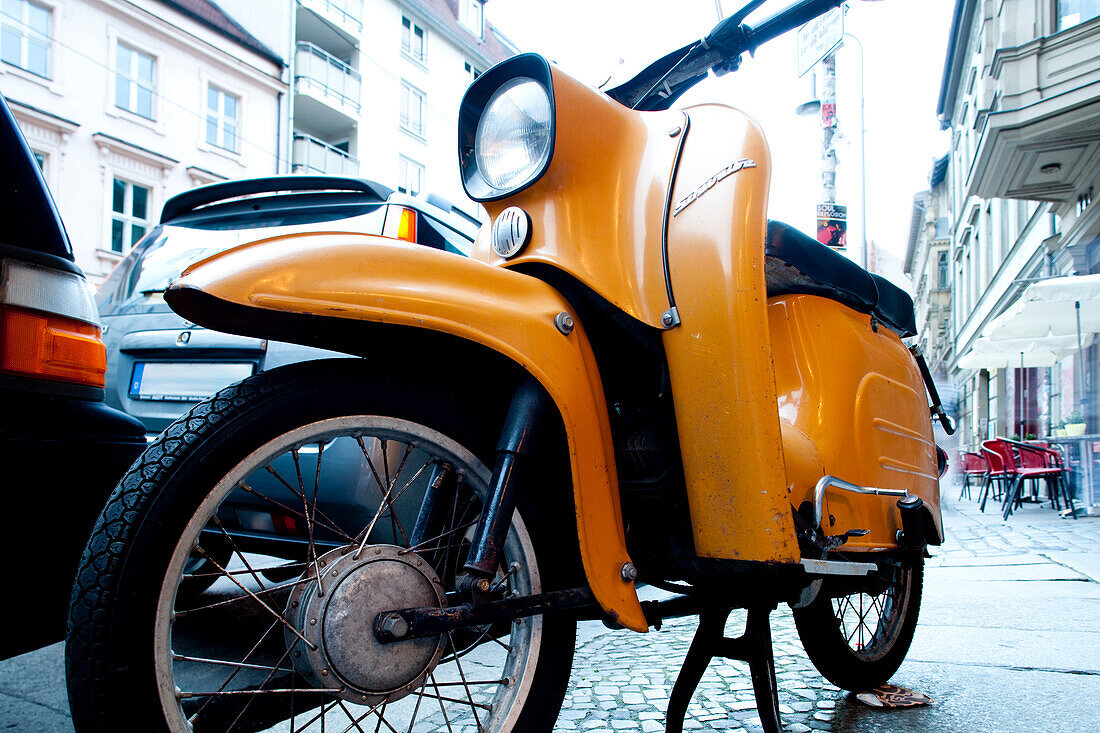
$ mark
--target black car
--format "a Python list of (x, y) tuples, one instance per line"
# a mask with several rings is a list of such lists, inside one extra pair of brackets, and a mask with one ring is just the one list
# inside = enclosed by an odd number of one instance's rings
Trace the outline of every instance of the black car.
[(0, 357), (0, 465), (4, 465), (4, 513), (8, 520), (0, 538), (0, 551), (8, 560), (4, 596), (24, 602), (4, 604), (0, 624), (8, 632), (0, 636), (0, 659), (62, 639), (74, 572), (94, 521), (116, 483), (145, 446), (144, 428), (137, 420), (104, 404), (106, 353), (92, 291), (75, 261), (68, 237), (33, 156), (5, 101), (0, 97)]

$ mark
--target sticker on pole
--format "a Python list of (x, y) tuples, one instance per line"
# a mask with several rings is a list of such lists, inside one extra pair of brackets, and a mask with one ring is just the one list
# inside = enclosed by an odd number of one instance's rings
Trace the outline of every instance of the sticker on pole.
[(808, 22), (800, 28), (797, 34), (797, 62), (798, 76), (802, 77), (840, 45), (843, 38), (843, 12), (841, 8), (834, 9)]
[(817, 205), (817, 240), (821, 243), (843, 252), (846, 248), (846, 235), (847, 229), (846, 206), (829, 203)]

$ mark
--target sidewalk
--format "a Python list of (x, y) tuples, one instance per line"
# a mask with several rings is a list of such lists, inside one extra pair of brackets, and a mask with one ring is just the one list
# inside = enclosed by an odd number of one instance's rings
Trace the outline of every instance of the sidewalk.
[[(1005, 523), (995, 508), (979, 514), (974, 502), (951, 503), (959, 490), (948, 486), (944, 515), (948, 542), (928, 561), (920, 620), (910, 654), (893, 681), (930, 695), (936, 701), (928, 707), (890, 712), (868, 709), (824, 681), (810, 665), (795, 634), (789, 610), (783, 607), (773, 614), (773, 631), (783, 716), (787, 731), (979, 733), (1067, 733), (1098, 729), (1100, 702), (1100, 518), (1062, 519), (1046, 505), (1026, 504)], [(570, 689), (555, 730), (588, 733), (661, 730), (670, 689), (695, 629), (693, 618), (668, 621), (663, 630), (642, 635), (610, 631), (596, 621), (581, 624)], [(0, 663), (0, 730), (31, 733), (72, 733), (64, 687), (61, 644)], [(716, 661), (706, 673), (689, 710), (686, 730), (758, 730), (754, 700), (744, 664)], [(727, 633), (737, 634), (744, 614), (733, 614)]]

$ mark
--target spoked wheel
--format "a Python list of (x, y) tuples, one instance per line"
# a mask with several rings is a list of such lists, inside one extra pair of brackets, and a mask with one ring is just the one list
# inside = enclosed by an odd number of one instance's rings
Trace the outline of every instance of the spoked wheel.
[(878, 572), (869, 577), (866, 587), (850, 594), (831, 597), (826, 588), (809, 606), (793, 610), (799, 636), (810, 659), (825, 678), (842, 689), (858, 691), (872, 689), (886, 683), (899, 668), (911, 644), (918, 617), (922, 590), (923, 560), (918, 558), (880, 561)]
[[(396, 389), (378, 390), (348, 378), (347, 362), (305, 364), (256, 376), (213, 397), (160, 436), (114, 494), (89, 542), (74, 591), (67, 651), (70, 698), (77, 730), (264, 731), (549, 731), (564, 694), (572, 658), (575, 624), (560, 619), (535, 617), (389, 644), (378, 643), (372, 627), (379, 612), (409, 607), (442, 606), (457, 587), (491, 476), (481, 459), (447, 434), (463, 436), (463, 414), (440, 415), (445, 399), (414, 399)], [(499, 598), (542, 592), (538, 533), (516, 512), (491, 593)]]

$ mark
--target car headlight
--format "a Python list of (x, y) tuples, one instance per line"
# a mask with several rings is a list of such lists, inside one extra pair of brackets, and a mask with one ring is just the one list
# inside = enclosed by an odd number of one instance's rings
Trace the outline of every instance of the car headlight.
[(478, 201), (496, 200), (516, 193), (534, 182), (545, 172), (553, 155), (555, 119), (550, 70), (546, 61), (535, 54), (525, 54), (508, 60), (486, 72), (468, 89), (460, 110), (459, 133), (460, 166), (465, 190), (471, 198)]

